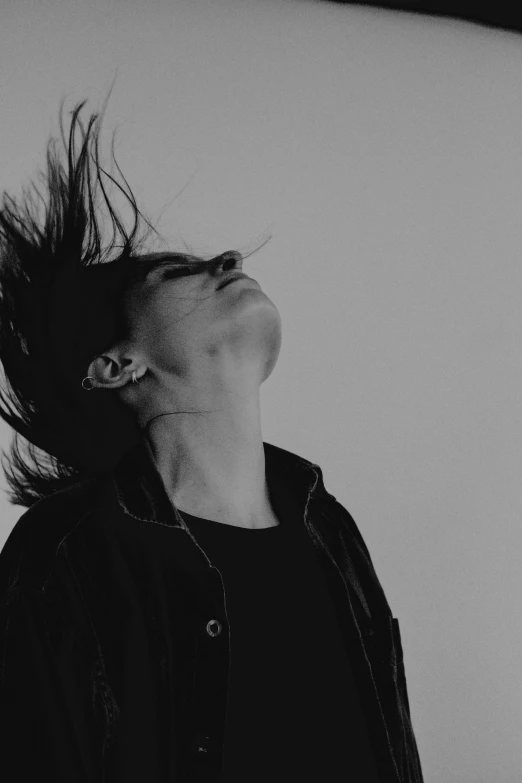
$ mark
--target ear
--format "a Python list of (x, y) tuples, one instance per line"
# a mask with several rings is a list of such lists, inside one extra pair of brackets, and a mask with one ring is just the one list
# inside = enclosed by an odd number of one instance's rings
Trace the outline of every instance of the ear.
[(117, 352), (111, 352), (98, 356), (91, 362), (88, 368), (87, 375), (94, 378), (93, 386), (97, 388), (115, 389), (123, 386), (131, 381), (131, 375), (134, 370), (138, 370), (136, 363), (131, 359), (122, 358)]

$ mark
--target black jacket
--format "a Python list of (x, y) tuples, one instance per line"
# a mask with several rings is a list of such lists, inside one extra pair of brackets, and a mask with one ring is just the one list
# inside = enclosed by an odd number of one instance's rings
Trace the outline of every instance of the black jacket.
[[(40, 501), (24, 513), (14, 527), (0, 555), (0, 778), (8, 783), (51, 780), (55, 783), (112, 783), (145, 780), (149, 783), (182, 783), (221, 780), (230, 678), (230, 638), (235, 639), (227, 583), (195, 536), (192, 528), (171, 502), (145, 440), (127, 453), (113, 473), (105, 477), (84, 481)], [(374, 763), (382, 783), (423, 783), (421, 765), (411, 722), (398, 620), (393, 617), (362, 536), (348, 511), (324, 487), (321, 467), (278, 447), (264, 442), (268, 486), (281, 481), (295, 501), (299, 523), (324, 578), (369, 732)], [(350, 764), (347, 758), (346, 780), (350, 780)]]

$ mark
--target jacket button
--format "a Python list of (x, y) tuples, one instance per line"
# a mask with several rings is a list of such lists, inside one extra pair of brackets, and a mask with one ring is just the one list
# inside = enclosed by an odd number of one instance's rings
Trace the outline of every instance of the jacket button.
[(217, 636), (221, 633), (222, 629), (221, 623), (216, 619), (212, 619), (207, 623), (206, 628), (208, 635), (213, 637)]
[(209, 749), (208, 746), (210, 738), (209, 736), (200, 734), (193, 738), (190, 744), (190, 749), (191, 753), (198, 755), (207, 754)]

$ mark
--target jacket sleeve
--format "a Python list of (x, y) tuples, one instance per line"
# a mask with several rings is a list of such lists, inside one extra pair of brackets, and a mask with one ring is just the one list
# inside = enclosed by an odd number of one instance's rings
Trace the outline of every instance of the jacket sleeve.
[(48, 780), (54, 783), (99, 783), (101, 778), (96, 769), (96, 741), (90, 708), (89, 677), (81, 663), (82, 657), (79, 651), (80, 635), (62, 603), (42, 590), (19, 588), (2, 596), (0, 609), (0, 778), (11, 783), (24, 783)]

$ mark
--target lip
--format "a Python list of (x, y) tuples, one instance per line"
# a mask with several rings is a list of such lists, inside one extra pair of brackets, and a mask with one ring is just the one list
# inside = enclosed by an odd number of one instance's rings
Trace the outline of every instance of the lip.
[(230, 284), (238, 280), (246, 279), (248, 280), (252, 280), (253, 282), (257, 282), (244, 273), (236, 273), (231, 276), (226, 280), (218, 286), (218, 290), (225, 287)]

